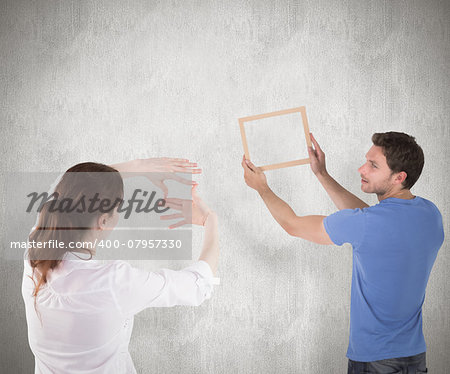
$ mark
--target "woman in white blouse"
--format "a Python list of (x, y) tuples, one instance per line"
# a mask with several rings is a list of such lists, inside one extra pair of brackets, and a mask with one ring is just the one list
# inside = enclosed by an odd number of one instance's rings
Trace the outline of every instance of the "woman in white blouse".
[[(199, 305), (211, 296), (213, 276), (216, 272), (219, 250), (218, 246), (217, 215), (197, 196), (194, 185), (191, 202), (192, 209), (183, 209), (182, 201), (167, 199), (169, 206), (181, 212), (168, 218), (183, 218), (182, 222), (205, 226), (205, 234), (202, 251), (198, 261), (185, 269), (177, 271), (166, 269), (154, 272), (138, 269), (123, 261), (103, 263), (92, 259), (96, 248), (79, 252), (67, 249), (39, 248), (36, 243), (88, 241), (93, 243), (97, 239), (105, 238), (118, 221), (117, 205), (105, 213), (96, 212), (92, 213), (82, 209), (78, 213), (62, 214), (50, 209), (50, 201), (43, 205), (37, 225), (29, 236), (29, 243), (35, 243), (25, 254), (22, 293), (25, 304), (30, 347), (35, 357), (35, 373), (136, 373), (128, 348), (133, 325), (133, 316), (147, 307), (168, 307), (176, 305)], [(77, 164), (65, 173), (55, 188), (58, 203), (65, 198), (76, 199), (93, 191), (99, 192), (99, 199), (123, 199), (123, 184), (120, 172), (159, 171), (164, 178), (177, 179), (181, 182), (187, 183), (171, 172), (200, 172), (189, 160), (164, 158), (140, 160), (110, 166), (94, 163)], [(86, 172), (95, 172), (86, 183)], [(154, 182), (165, 190), (162, 179)], [(74, 181), (74, 176), (83, 175), (84, 180)]]

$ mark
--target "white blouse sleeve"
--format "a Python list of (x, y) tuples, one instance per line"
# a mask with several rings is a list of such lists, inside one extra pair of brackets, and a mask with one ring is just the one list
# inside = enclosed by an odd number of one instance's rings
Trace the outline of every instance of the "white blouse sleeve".
[(213, 275), (210, 267), (208, 263), (204, 261), (198, 261), (188, 267), (178, 271), (167, 269), (163, 269), (153, 272), (147, 271), (133, 267), (128, 263), (124, 261), (116, 261), (111, 264), (110, 279), (110, 286), (112, 294), (120, 311), (125, 315), (133, 315), (138, 313), (144, 309), (150, 307), (169, 307), (177, 305), (183, 305), (198, 306), (206, 299), (210, 298), (212, 291), (212, 285)]

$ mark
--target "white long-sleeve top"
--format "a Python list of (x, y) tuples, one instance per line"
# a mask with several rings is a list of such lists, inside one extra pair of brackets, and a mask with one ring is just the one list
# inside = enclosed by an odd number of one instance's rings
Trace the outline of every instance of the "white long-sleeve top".
[(29, 344), (35, 358), (35, 372), (40, 374), (61, 373), (93, 374), (102, 373), (136, 373), (128, 348), (135, 314), (149, 307), (167, 307), (177, 305), (198, 305), (211, 296), (213, 274), (207, 262), (199, 261), (182, 270), (176, 271), (167, 269), (151, 272), (132, 267), (128, 262), (116, 261), (107, 264), (92, 260), (81, 260), (69, 251), (58, 267), (48, 273), (48, 281), (39, 291), (36, 304), (39, 315), (35, 311), (33, 294), (34, 284), (30, 278), (32, 271), (29, 261), (25, 259), (22, 287), (22, 294), (25, 304)]

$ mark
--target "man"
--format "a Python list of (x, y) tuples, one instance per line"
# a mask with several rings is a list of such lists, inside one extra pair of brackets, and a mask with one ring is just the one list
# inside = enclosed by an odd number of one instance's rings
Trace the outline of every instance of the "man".
[(257, 191), (275, 219), (289, 234), (320, 244), (351, 244), (353, 248), (353, 258), (349, 344), (347, 354), (348, 360), (348, 373), (418, 373), (427, 372), (425, 357), (426, 346), (422, 330), (422, 310), (427, 282), (439, 249), (444, 239), (442, 217), (436, 206), (432, 202), (412, 194), (410, 190), (420, 176), (424, 163), (423, 151), (412, 137), (401, 132), (374, 133), (372, 137), (373, 145), (366, 155), (367, 162), (358, 169), (361, 176), (361, 189), (366, 193), (376, 193), (379, 203), (371, 207), (340, 185), (327, 173), (324, 153), (311, 133), (314, 148), (308, 149), (312, 170), (339, 210), (327, 217), (319, 215), (297, 216), (288, 204), (275, 195), (268, 186), (264, 173), (244, 157), (242, 163), (246, 184)]

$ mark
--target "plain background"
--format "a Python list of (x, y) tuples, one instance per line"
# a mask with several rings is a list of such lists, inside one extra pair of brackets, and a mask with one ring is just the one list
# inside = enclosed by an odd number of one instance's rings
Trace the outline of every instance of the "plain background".
[[(351, 268), (351, 246), (320, 246), (289, 236), (275, 222), (257, 194), (245, 185), (240, 164), (243, 152), (237, 118), (306, 105), (311, 130), (326, 153), (328, 170), (341, 184), (371, 205), (378, 203), (375, 195), (365, 195), (360, 189), (360, 177), (357, 169), (364, 161), (374, 132), (401, 131), (413, 135), (424, 150), (426, 160), (423, 174), (411, 192), (435, 202), (443, 215), (445, 232), (449, 233), (449, 44), (449, 1), (119, 1), (4, 1), (0, 1), (0, 72), (1, 174), (4, 182), (8, 171), (63, 171), (76, 163), (87, 161), (110, 163), (145, 157), (183, 157), (199, 163), (204, 173), (197, 177), (200, 194), (220, 216), (220, 244), (222, 252), (219, 274), (222, 284), (215, 289), (213, 298), (197, 308), (185, 307), (146, 310), (136, 316), (130, 350), (139, 373), (346, 373), (349, 320)], [(0, 262), (1, 373), (32, 373), (34, 360), (28, 345), (23, 303), (20, 293), (22, 262)], [(450, 366), (450, 325), (449, 244), (445, 240), (431, 274), (423, 311), (429, 373), (444, 373)], [(307, 165), (266, 172), (270, 187), (300, 215), (332, 213), (337, 210)], [(154, 261), (134, 264), (151, 270), (167, 264)], [(195, 257), (200, 251), (201, 230), (194, 230)], [(169, 264), (178, 269), (186, 263)]]

